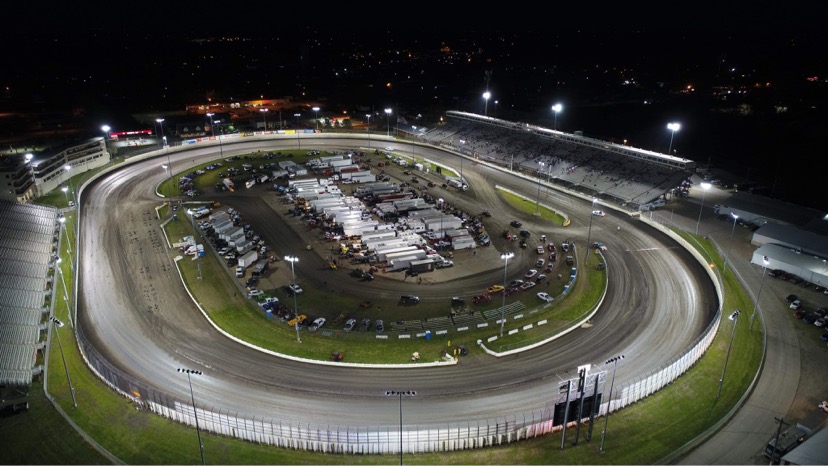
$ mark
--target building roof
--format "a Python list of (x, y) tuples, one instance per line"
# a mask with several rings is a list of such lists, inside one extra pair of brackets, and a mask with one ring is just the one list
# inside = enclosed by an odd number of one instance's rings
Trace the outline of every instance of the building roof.
[(809, 465), (828, 464), (828, 429), (823, 428), (808, 438), (793, 450), (782, 457), (782, 464)]
[(772, 221), (793, 225), (824, 235), (828, 235), (828, 217), (825, 212), (779, 200), (744, 192), (736, 192), (722, 204), (727, 207), (753, 213)]
[(799, 249), (826, 257), (828, 257), (828, 236), (821, 235), (813, 232), (800, 229), (793, 226), (777, 224), (769, 222), (754, 232), (754, 236), (763, 236), (776, 242), (794, 245)]

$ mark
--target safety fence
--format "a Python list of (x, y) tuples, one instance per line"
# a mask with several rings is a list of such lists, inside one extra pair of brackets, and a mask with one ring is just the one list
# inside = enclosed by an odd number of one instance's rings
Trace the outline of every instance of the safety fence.
[[(527, 413), (507, 414), (502, 417), (481, 419), (474, 422), (420, 425), (348, 426), (311, 424), (300, 420), (260, 418), (203, 406), (194, 407), (191, 403), (151, 386), (112, 364), (90, 342), (79, 324), (76, 333), (80, 350), (88, 366), (112, 389), (133, 401), (136, 405), (162, 416), (195, 427), (197, 417), (199, 428), (225, 436), (284, 448), (341, 454), (379, 454), (440, 452), (472, 449), (511, 443), (548, 434), (562, 428), (563, 420), (556, 417), (553, 409)], [(669, 364), (649, 373), (623, 381), (615, 393), (605, 394), (606, 377), (601, 383), (602, 402), (593, 413), (600, 416), (627, 406), (655, 393), (674, 381), (697, 363), (711, 345), (717, 333), (721, 316), (721, 304), (710, 323), (685, 353), (677, 357)], [(670, 236), (693, 254), (709, 273), (721, 303), (722, 291), (718, 278), (707, 268), (707, 261), (689, 244), (673, 232), (655, 222), (642, 218), (644, 222)], [(594, 368), (592, 374), (607, 370), (607, 367)]]

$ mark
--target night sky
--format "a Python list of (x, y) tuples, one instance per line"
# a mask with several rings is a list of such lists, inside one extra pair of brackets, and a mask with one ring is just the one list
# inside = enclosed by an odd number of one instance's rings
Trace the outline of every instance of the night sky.
[[(29, 3), (4, 7), (0, 36), (4, 44), (0, 114), (17, 111), (58, 112), (82, 108), (78, 114), (94, 130), (103, 119), (115, 126), (135, 125), (128, 116), (138, 112), (181, 110), (187, 104), (203, 102), (209, 96), (221, 101), (304, 95), (332, 111), (392, 105), (408, 115), (433, 114), (452, 109), (483, 113), (484, 73), (491, 70), (489, 89), (500, 104), (489, 103), (489, 115), (552, 127), (551, 103), (560, 102), (565, 106), (558, 119), (558, 128), (665, 153), (670, 134), (665, 127), (670, 120), (683, 123), (673, 145), (677, 155), (733, 171), (741, 181), (755, 181), (771, 188), (772, 194), (828, 211), (827, 197), (818, 189), (825, 150), (820, 144), (827, 130), (828, 36), (824, 29), (828, 2), (788, 2), (670, 3), (584, 2), (577, 6), (545, 2), (543, 7), (505, 3), (498, 9), (483, 4), (349, 3), (332, 9), (321, 4), (176, 2), (55, 4)], [(20, 132), (0, 119), (0, 140)], [(736, 92), (723, 100), (724, 88)]]

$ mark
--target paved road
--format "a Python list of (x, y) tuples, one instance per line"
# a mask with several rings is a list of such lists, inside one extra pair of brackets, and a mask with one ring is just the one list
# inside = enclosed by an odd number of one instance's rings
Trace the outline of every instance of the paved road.
[[(828, 373), (828, 348), (816, 338), (817, 330), (794, 319), (783, 298), (792, 292), (801, 296), (810, 309), (828, 305), (828, 297), (811, 289), (805, 289), (787, 282), (766, 277), (753, 329), (759, 332), (764, 323), (767, 341), (764, 367), (755, 387), (735, 416), (704, 444), (678, 460), (675, 464), (768, 464), (762, 453), (766, 442), (777, 432), (774, 417), (781, 418), (790, 423), (801, 421), (816, 428), (828, 425), (828, 416), (815, 407), (828, 396), (825, 380)], [(729, 263), (755, 299), (762, 282), (762, 267), (749, 263), (755, 248), (750, 243), (753, 232), (738, 226), (734, 230), (732, 222), (719, 220), (712, 209), (715, 204), (723, 204), (731, 192), (714, 187), (706, 194), (702, 209), (699, 183), (701, 179), (696, 179), (691, 199), (673, 201), (653, 215), (664, 223), (672, 223), (685, 230), (693, 232), (699, 223), (699, 233), (710, 238), (726, 253), (732, 240)], [(748, 324), (753, 309), (743, 310), (741, 324)]]
[[(549, 345), (521, 355), (442, 368), (407, 370), (310, 366), (258, 352), (218, 335), (186, 297), (153, 210), (158, 201), (152, 193), (165, 174), (156, 161), (147, 161), (109, 175), (86, 192), (83, 206), (79, 300), (79, 321), (98, 349), (107, 353), (110, 362), (152, 385), (186, 400), (190, 396), (186, 380), (176, 373), (178, 366), (204, 370), (205, 376), (192, 381), (199, 392), (199, 403), (252, 416), (331, 425), (397, 425), (397, 412), (382, 401), (388, 387), (406, 387), (419, 391), (405, 422), (424, 426), (498, 417), (504, 413), (525, 413), (548, 409), (549, 382), (585, 363), (596, 365), (621, 352), (628, 358), (618, 372), (617, 385), (666, 363), (689, 346), (716, 311), (712, 288), (705, 280), (705, 270), (665, 236), (626, 216), (609, 212), (608, 217), (592, 219), (591, 238), (605, 243), (613, 276), (605, 308), (593, 321), (591, 326), (570, 334)], [(470, 212), (505, 210), (492, 189), (496, 183), (533, 194), (536, 186), (484, 166), (472, 166), (463, 172), (474, 188), (453, 202)], [(551, 237), (567, 237), (585, 245), (590, 217), (591, 204), (550, 191), (541, 195), (542, 203), (555, 204), (572, 215), (572, 228), (530, 225), (531, 229), (548, 229)], [(447, 298), (460, 289), (485, 289), (501, 271), (499, 259), (481, 273), (432, 286), (426, 295)], [(278, 255), (293, 254), (298, 237), (289, 222), (274, 222), (268, 241)], [(201, 149), (172, 156), (175, 172), (216, 157), (211, 149)], [(388, 280), (377, 293), (398, 293), (408, 285)], [(265, 202), (252, 201), (245, 207), (262, 213), (273, 208)], [(342, 273), (342, 282), (328, 279), (328, 286), (340, 287), (354, 284)], [(259, 147), (276, 148), (293, 141), (263, 143)], [(241, 150), (225, 145), (225, 157)], [(513, 218), (495, 218), (493, 228)], [(438, 151), (428, 150), (428, 157), (443, 157)], [(684, 310), (673, 315), (662, 310), (679, 308)], [(326, 141), (322, 149), (330, 149), (333, 141)], [(481, 254), (472, 260), (489, 260)]]

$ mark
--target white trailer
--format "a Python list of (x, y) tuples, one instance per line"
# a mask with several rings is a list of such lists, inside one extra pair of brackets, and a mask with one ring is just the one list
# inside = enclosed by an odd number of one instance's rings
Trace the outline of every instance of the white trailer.
[(258, 254), (256, 250), (252, 250), (241, 256), (238, 260), (238, 265), (242, 267), (247, 268), (255, 264), (258, 259)]
[(386, 255), (386, 261), (390, 263), (390, 262), (400, 258), (412, 256), (417, 258), (415, 259), (424, 259), (426, 255), (426, 250), (415, 249), (410, 251), (403, 251)]
[(393, 271), (402, 270), (409, 268), (412, 262), (419, 259), (415, 256), (408, 256), (410, 257), (397, 258), (391, 261), (389, 261), (388, 266), (389, 270)]
[(411, 255), (420, 250), (414, 246), (407, 245), (399, 246), (391, 245), (376, 248), (376, 252), (377, 256), (380, 261), (384, 261), (388, 260), (389, 256), (402, 253), (406, 256)]

